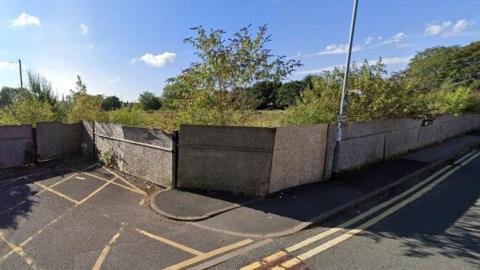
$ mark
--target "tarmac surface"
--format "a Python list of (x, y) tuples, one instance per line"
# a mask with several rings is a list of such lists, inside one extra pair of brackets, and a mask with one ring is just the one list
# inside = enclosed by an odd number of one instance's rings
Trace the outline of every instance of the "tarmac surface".
[(221, 234), (189, 225), (185, 223), (168, 220), (152, 211), (145, 203), (145, 193), (120, 175), (96, 165), (71, 168), (46, 168), (26, 169), (0, 177), (0, 269), (170, 269), (182, 269), (255, 243), (256, 239)]
[[(468, 163), (461, 166), (453, 164), (435, 174), (429, 180), (406, 195), (386, 198), (369, 204), (324, 223), (290, 236), (275, 239), (272, 244), (258, 249), (253, 253), (248, 253), (217, 265), (210, 269), (240, 269), (244, 270), (277, 269), (430, 269), (480, 269), (480, 153), (467, 157)], [(380, 208), (379, 207), (388, 202), (387, 206)], [(371, 212), (374, 208), (379, 208), (376, 212)]]

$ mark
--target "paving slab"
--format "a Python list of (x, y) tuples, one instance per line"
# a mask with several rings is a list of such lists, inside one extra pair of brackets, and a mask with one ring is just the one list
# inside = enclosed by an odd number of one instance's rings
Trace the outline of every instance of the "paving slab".
[(81, 173), (52, 188), (53, 189), (62, 193), (68, 196), (73, 199), (80, 201), (88, 196), (93, 192), (106, 183), (106, 182), (98, 179), (94, 177)]
[(151, 204), (153, 209), (157, 211), (160, 214), (173, 219), (184, 220), (200, 220), (232, 209), (240, 206), (252, 200), (251, 198), (224, 193), (220, 192), (202, 193), (178, 190), (170, 190), (162, 191), (152, 198)]

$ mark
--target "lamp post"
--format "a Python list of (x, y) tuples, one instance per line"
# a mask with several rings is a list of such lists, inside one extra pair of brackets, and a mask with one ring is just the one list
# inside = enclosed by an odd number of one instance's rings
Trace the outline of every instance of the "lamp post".
[(350, 31), (348, 49), (346, 63), (346, 67), (343, 82), (339, 113), (337, 121), (337, 130), (335, 146), (334, 154), (333, 167), (333, 172), (335, 173), (337, 169), (337, 164), (339, 148), (339, 144), (342, 140), (342, 130), (345, 123), (347, 119), (346, 117), (348, 100), (348, 82), (350, 67), (352, 49), (354, 36), (356, 17), (357, 14), (358, 0), (354, 0), (353, 12), (352, 15)]

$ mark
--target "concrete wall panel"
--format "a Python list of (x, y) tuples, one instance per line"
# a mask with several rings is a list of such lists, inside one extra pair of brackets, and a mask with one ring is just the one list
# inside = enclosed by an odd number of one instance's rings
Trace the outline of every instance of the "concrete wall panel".
[[(166, 148), (163, 150), (141, 145), (137, 145), (129, 143), (125, 143), (124, 162), (123, 171), (128, 174), (133, 175), (166, 187), (172, 187), (172, 170), (173, 158), (171, 150), (173, 146), (172, 135), (164, 132), (158, 129), (150, 129), (124, 126), (123, 129), (125, 139), (159, 147)], [(170, 152), (166, 150), (170, 148)]]
[(41, 123), (37, 123), (36, 127), (37, 137), (37, 143), (39, 160), (46, 160), (60, 158), (71, 155), (80, 153), (82, 140), (82, 123), (72, 124), (66, 124), (55, 122), (43, 122)]
[(290, 126), (277, 128), (272, 162), (272, 169), (269, 188), (270, 193), (291, 187), (323, 180), (328, 127), (327, 123), (322, 125), (298, 126)]
[(16, 167), (21, 166), (27, 162), (32, 158), (33, 152), (32, 129), (32, 125), (23, 125), (21, 126), (0, 126), (0, 169), (12, 167)]
[(180, 127), (178, 183), (179, 187), (218, 190), (262, 196), (268, 194), (273, 148), (275, 137), (275, 129), (265, 128), (231, 127), (205, 126), (196, 126), (186, 125)]

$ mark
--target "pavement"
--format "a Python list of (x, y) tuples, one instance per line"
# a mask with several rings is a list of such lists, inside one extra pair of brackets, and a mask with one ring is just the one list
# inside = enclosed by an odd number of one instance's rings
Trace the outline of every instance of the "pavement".
[(191, 225), (207, 230), (238, 236), (260, 238), (265, 238), (285, 236), (298, 232), (316, 223), (321, 222), (370, 198), (412, 179), (420, 179), (424, 175), (473, 146), (480, 144), (480, 132), (473, 132), (468, 134), (448, 140), (442, 143), (424, 148), (407, 154), (395, 160), (380, 162), (350, 174), (338, 177), (333, 181), (322, 182), (301, 186), (277, 193), (269, 197), (250, 201), (243, 198), (239, 199), (234, 196), (210, 196), (204, 193), (192, 191), (167, 190), (156, 195), (151, 202), (152, 208), (165, 217), (177, 220), (190, 221)]
[(449, 163), (408, 190), (401, 190), (387, 197), (368, 202), (352, 211), (348, 212), (296, 234), (276, 239), (271, 244), (215, 265), (208, 269), (232, 269), (251, 270), (274, 269), (430, 269), (480, 269), (480, 180), (480, 151), (474, 151), (462, 157), (461, 162)]
[(154, 213), (145, 202), (148, 198), (145, 192), (119, 173), (95, 164), (75, 164), (66, 166), (50, 166), (12, 170), (1, 176), (0, 183), (0, 269), (177, 269), (182, 269), (240, 249), (258, 245), (257, 239), (226, 235), (203, 229), (181, 222), (172, 221)]

